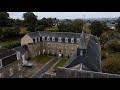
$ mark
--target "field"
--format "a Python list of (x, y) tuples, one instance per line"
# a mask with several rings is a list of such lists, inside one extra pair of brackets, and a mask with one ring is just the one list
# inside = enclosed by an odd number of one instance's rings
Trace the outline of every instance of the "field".
[(69, 59), (62, 58), (64, 59), (59, 60), (61, 61), (57, 63), (53, 68), (63, 67), (68, 60)]
[(41, 63), (45, 63), (52, 59), (53, 58), (55, 57), (53, 56), (44, 55), (40, 55), (36, 57), (35, 58), (36, 62)]

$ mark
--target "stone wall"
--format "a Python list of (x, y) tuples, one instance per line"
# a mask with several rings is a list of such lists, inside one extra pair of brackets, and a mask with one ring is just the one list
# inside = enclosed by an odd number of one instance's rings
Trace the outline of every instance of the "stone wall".
[[(23, 74), (21, 72), (23, 67), (22, 64), (22, 60), (17, 60), (19, 61), (16, 61), (8, 65), (1, 68), (0, 69), (0, 73), (2, 73), (4, 79), (5, 78), (12, 78), (19, 77), (19, 75)], [(10, 68), (13, 68), (13, 75), (11, 77), (10, 74)], [(20, 66), (21, 70), (19, 70), (18, 64), (20, 64)]]
[(69, 55), (69, 57), (74, 53), (77, 48), (77, 45), (79, 44), (73, 43), (75, 44), (70, 43), (66, 43), (52, 42), (37, 42), (39, 43), (35, 43), (27, 44), (28, 48), (30, 52), (30, 56), (33, 58), (38, 55), (39, 55), (39, 51), (41, 55), (42, 53), (43, 55), (43, 48), (45, 50), (45, 54), (49, 54), (53, 55), (56, 54), (58, 56), (60, 53), (63, 54), (64, 57), (68, 57)]

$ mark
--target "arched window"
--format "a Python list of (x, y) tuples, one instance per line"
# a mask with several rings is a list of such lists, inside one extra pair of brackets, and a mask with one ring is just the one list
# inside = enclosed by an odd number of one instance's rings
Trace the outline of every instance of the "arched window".
[(68, 38), (65, 38), (65, 42), (68, 43)]
[(54, 42), (55, 41), (55, 37), (52, 37), (52, 41)]
[(71, 43), (74, 43), (74, 38), (71, 38)]
[(50, 37), (47, 37), (47, 41), (50, 41)]
[(62, 42), (62, 38), (60, 36), (58, 39), (58, 42)]
[(77, 37), (76, 43), (80, 43), (80, 39), (78, 38)]
[(43, 41), (45, 41), (45, 37), (43, 35), (42, 40)]

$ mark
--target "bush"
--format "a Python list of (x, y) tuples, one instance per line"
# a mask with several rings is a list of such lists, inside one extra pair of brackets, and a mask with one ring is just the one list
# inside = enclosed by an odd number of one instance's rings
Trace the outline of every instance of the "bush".
[(6, 46), (2, 46), (5, 48), (11, 49), (21, 45), (20, 43), (12, 43), (14, 44), (10, 44)]
[(117, 39), (113, 39), (109, 41), (105, 44), (105, 48), (109, 50), (120, 52), (120, 41)]
[(44, 31), (45, 29), (46, 28), (42, 25), (40, 25), (36, 27), (35, 30), (36, 31)]

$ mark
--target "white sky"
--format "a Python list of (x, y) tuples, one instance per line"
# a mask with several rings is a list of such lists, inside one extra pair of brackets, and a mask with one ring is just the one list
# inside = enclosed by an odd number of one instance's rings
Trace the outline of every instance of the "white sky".
[[(62, 19), (72, 19), (83, 18), (83, 15), (85, 15), (85, 18), (109, 18), (120, 17), (120, 12), (32, 12), (39, 17), (37, 18), (40, 19), (44, 17), (49, 18), (47, 17)], [(11, 18), (17, 19), (15, 18), (24, 19), (22, 17), (23, 13), (26, 13), (24, 12), (8, 12)]]

